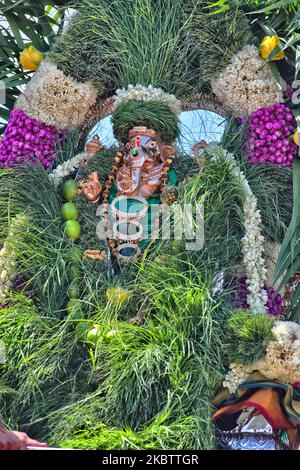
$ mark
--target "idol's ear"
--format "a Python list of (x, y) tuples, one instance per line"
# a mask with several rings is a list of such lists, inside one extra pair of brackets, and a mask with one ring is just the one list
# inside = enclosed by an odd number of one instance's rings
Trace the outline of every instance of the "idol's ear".
[(161, 148), (161, 159), (164, 161), (168, 159), (169, 158), (174, 158), (176, 151), (175, 147), (171, 146), (169, 146), (163, 145)]

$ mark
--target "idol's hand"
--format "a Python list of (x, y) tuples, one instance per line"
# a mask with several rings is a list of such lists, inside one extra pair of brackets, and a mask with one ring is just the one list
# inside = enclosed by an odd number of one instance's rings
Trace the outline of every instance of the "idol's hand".
[(87, 200), (93, 203), (97, 202), (102, 189), (97, 172), (94, 172), (89, 175), (88, 180), (81, 185), (81, 188), (83, 193)]

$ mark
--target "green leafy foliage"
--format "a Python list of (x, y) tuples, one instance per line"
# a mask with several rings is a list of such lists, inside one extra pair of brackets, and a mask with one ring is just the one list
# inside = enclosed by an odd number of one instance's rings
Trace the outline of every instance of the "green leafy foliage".
[(62, 442), (62, 447), (74, 448), (88, 450), (156, 450), (170, 450), (175, 449), (179, 450), (190, 449), (199, 449), (202, 443), (199, 437), (199, 419), (195, 416), (191, 416), (184, 418), (180, 418), (172, 422), (168, 422), (168, 414), (166, 411), (165, 416), (162, 412), (151, 424), (141, 431), (135, 432), (128, 428), (119, 429), (117, 428), (109, 428), (103, 425), (77, 433), (71, 441)]
[[(242, 209), (243, 205), (243, 190), (239, 181), (232, 176), (232, 167), (224, 158), (216, 161), (212, 159), (206, 158), (205, 165), (205, 171), (200, 175), (195, 175), (180, 185), (178, 202), (182, 204), (191, 204), (191, 207), (197, 207), (204, 206), (204, 245), (201, 251), (201, 257), (198, 250), (189, 252), (193, 263), (207, 272), (216, 273), (224, 269), (230, 273), (236, 270), (236, 266), (240, 264), (242, 255), (241, 248), (241, 239), (244, 230)], [(194, 231), (199, 230), (197, 223), (194, 227)]]
[(187, 2), (187, 8), (193, 9), (191, 28), (191, 33), (197, 48), (201, 77), (204, 82), (208, 82), (218, 76), (219, 72), (223, 70), (228, 64), (233, 56), (246, 45), (253, 43), (254, 38), (250, 28), (248, 20), (242, 11), (237, 9), (230, 9), (222, 12), (222, 15), (212, 15), (208, 7), (211, 2), (194, 0), (194, 2)]
[[(77, 384), (80, 383), (83, 391), (88, 381), (89, 363), (85, 361), (81, 350), (81, 346), (76, 337), (73, 323), (67, 320), (63, 322), (51, 319), (36, 309), (33, 302), (19, 294), (11, 295), (11, 301), (9, 306), (0, 312), (0, 339), (5, 343), (7, 360), (1, 367), (1, 375), (13, 388), (15, 393), (5, 398), (5, 406), (2, 406), (4, 420), (11, 423), (14, 427), (21, 426), (24, 430), (29, 426), (33, 435), (38, 431), (39, 435), (46, 436), (48, 431), (46, 421), (48, 414), (72, 400)], [(43, 424), (42, 429), (38, 427), (42, 417)]]
[(250, 312), (246, 310), (235, 310), (227, 322), (227, 331), (224, 348), (230, 363), (238, 363), (248, 365), (265, 356), (268, 343), (273, 337), (271, 329), (275, 320), (271, 317), (266, 315), (254, 315)]
[[(222, 379), (222, 371), (225, 361), (223, 350), (224, 336), (224, 324), (227, 318), (222, 298), (211, 294), (215, 275), (222, 269), (233, 272), (240, 258), (241, 214), (242, 189), (239, 182), (233, 178), (230, 165), (225, 162), (207, 160), (205, 173), (199, 176), (194, 169), (192, 179), (183, 179), (179, 189), (179, 201), (190, 203), (203, 202), (207, 208), (207, 226), (209, 231), (205, 248), (200, 252), (173, 251), (172, 243), (162, 242), (153, 247), (140, 263), (123, 269), (116, 279), (105, 264), (83, 263), (81, 267), (82, 271), (80, 304), (83, 316), (80, 322), (71, 318), (64, 311), (66, 300), (67, 274), (71, 248), (61, 232), (62, 221), (60, 215), (62, 197), (49, 182), (43, 169), (2, 170), (7, 183), (3, 189), (0, 201), (5, 202), (7, 221), (15, 212), (27, 210), (32, 222), (25, 239), (27, 243), (20, 252), (20, 272), (26, 273), (30, 279), (50, 279), (52, 298), (45, 294), (42, 283), (28, 282), (34, 290), (34, 304), (37, 314), (29, 317), (26, 303), (18, 310), (26, 312), (21, 315), (5, 315), (5, 327), (0, 329), (4, 343), (10, 344), (10, 334), (15, 331), (16, 341), (9, 350), (9, 362), (4, 367), (4, 380), (18, 391), (17, 395), (5, 400), (5, 418), (29, 431), (35, 436), (56, 443), (70, 439), (65, 445), (81, 448), (119, 448), (210, 449), (215, 446), (211, 418), (211, 400)], [(130, 291), (130, 299), (123, 305), (113, 305), (107, 298), (106, 289), (117, 286)], [(100, 331), (99, 341), (93, 347), (78, 331), (79, 323), (84, 324), (85, 332), (97, 323)], [(101, 159), (112, 154), (108, 151), (94, 156), (89, 165), (101, 173)], [(34, 238), (35, 246), (31, 239), (36, 229), (40, 239)], [(26, 337), (27, 344), (22, 356), (22, 344)], [(51, 278), (52, 269), (57, 274)]]
[(0, 195), (0, 200), (2, 204), (4, 217), (9, 221), (11, 216), (18, 213), (26, 213), (30, 222), (24, 234), (23, 243), (17, 247), (17, 255), (19, 274), (25, 278), (28, 287), (34, 289), (36, 297), (43, 305), (50, 315), (58, 315), (64, 302), (67, 264), (64, 255), (72, 245), (64, 236), (63, 222), (60, 212), (62, 197), (54, 188), (43, 168), (24, 167), (22, 168), (0, 171), (0, 178), (5, 183), (1, 184)]
[(65, 34), (60, 38), (49, 56), (64, 72), (73, 76), (80, 81), (89, 80), (93, 82), (98, 89), (101, 96), (113, 93), (116, 88), (126, 87), (130, 84), (140, 84), (161, 87), (179, 98), (197, 91), (199, 80), (198, 68), (194, 62), (195, 52), (195, 46), (190, 35), (189, 27), (190, 17), (185, 13), (185, 1), (159, 0), (134, 0), (126, 1), (116, 0), (112, 1), (104, 0), (84, 0), (77, 3), (78, 15), (73, 20)]
[[(299, 272), (300, 265), (299, 260), (299, 234), (300, 220), (298, 207), (300, 195), (300, 173), (299, 150), (298, 153), (298, 158), (294, 160), (293, 165), (293, 209), (291, 221), (284, 238), (281, 247), (277, 262), (274, 283), (280, 279), (280, 288), (289, 283), (293, 282), (294, 278)], [(289, 319), (294, 320), (298, 318), (300, 310), (300, 289), (298, 284), (291, 297), (288, 308), (288, 315)], [(299, 135), (300, 129), (300, 112), (298, 108), (294, 111), (297, 122), (297, 130)], [(295, 79), (297, 79), (299, 74), (299, 65), (297, 61), (295, 72)], [(299, 58), (299, 51), (297, 48), (297, 59)]]
[(210, 4), (210, 15), (222, 16), (232, 11), (241, 10), (248, 15), (249, 21), (255, 34), (262, 38), (263, 34), (272, 35), (278, 34), (283, 44), (281, 47), (274, 51), (274, 56), (282, 49), (286, 51), (287, 55), (287, 61), (284, 68), (280, 63), (280, 68), (283, 72), (286, 67), (287, 63), (292, 67), (291, 72), (295, 68), (296, 62), (296, 55), (297, 45), (299, 41), (299, 12), (300, 2), (293, 0), (267, 0), (263, 2), (256, 0), (220, 0)]
[[(279, 288), (281, 288), (293, 279), (293, 278), (299, 271), (300, 267), (299, 256), (300, 252), (299, 241), (299, 231), (300, 221), (298, 207), (298, 203), (300, 195), (300, 163), (298, 159), (293, 163), (293, 212), (291, 222), (285, 235), (281, 248), (277, 262), (275, 280), (276, 281), (280, 280), (280, 284)], [(289, 304), (289, 319), (296, 319), (300, 310), (300, 305), (299, 301), (300, 297), (300, 289), (297, 285), (295, 292), (293, 294)]]
[(96, 153), (88, 162), (87, 166), (80, 168), (79, 179), (86, 179), (92, 172), (97, 171), (99, 178), (100, 184), (105, 184), (112, 169), (114, 162), (114, 158), (116, 153), (118, 149), (115, 147), (109, 147), (111, 148), (104, 149)]
[[(228, 361), (248, 364), (263, 356), (272, 334), (273, 319), (243, 311), (231, 312), (226, 302), (229, 292), (220, 293), (218, 275), (234, 276), (242, 257), (241, 253), (243, 190), (227, 161), (208, 159), (201, 175), (193, 163), (185, 162), (186, 168), (180, 167), (179, 202), (204, 206), (205, 240), (202, 251), (189, 252), (182, 240), (155, 242), (150, 245), (140, 263), (114, 271), (115, 266), (76, 259), (79, 274), (80, 298), (77, 305), (82, 318), (78, 319), (65, 312), (70, 264), (74, 262), (74, 246), (64, 235), (60, 210), (62, 202), (61, 188), (55, 190), (43, 168), (0, 169), (0, 239), (5, 239), (11, 217), (26, 212), (30, 220), (22, 245), (17, 249), (19, 274), (26, 277), (23, 294), (12, 293), (9, 303), (0, 313), (0, 338), (6, 346), (7, 360), (0, 368), (1, 377), (16, 393), (0, 396), (4, 419), (40, 438), (69, 447), (88, 449), (214, 449), (211, 400), (222, 379), (222, 372)], [(75, 2), (79, 12), (48, 56), (66, 73), (81, 81), (92, 80), (102, 98), (130, 83), (159, 86), (181, 98), (198, 91), (203, 81), (210, 80), (252, 36), (245, 15), (225, 1), (215, 3), (213, 15), (204, 1), (102, 0)], [(281, 241), (290, 219), (291, 171), (261, 166), (251, 167), (243, 158), (242, 140), (244, 131), (235, 129), (224, 138), (225, 146), (239, 157), (239, 163), (257, 197), (266, 236), (274, 241)], [(124, 141), (131, 126), (141, 124), (154, 128), (163, 141), (172, 143), (179, 133), (176, 118), (163, 103), (146, 103), (131, 102), (118, 109), (114, 116), (114, 131)], [(76, 199), (82, 230), (80, 249), (100, 247), (96, 238), (94, 209), (80, 197)], [(84, 178), (92, 171), (98, 171), (103, 184), (111, 167), (115, 149), (109, 149), (95, 155), (78, 177)], [(54, 35), (44, 21), (37, 43), (30, 36), (26, 38), (46, 53)], [(116, 304), (108, 300), (108, 288), (121, 288), (131, 293), (127, 302)], [(9, 74), (21, 48), (22, 36), (14, 29), (8, 38), (13, 51)], [(80, 135), (58, 155), (61, 163), (75, 154)], [(17, 6), (29, 8), (32, 2), (7, 2), (6, 18), (13, 11), (16, 20)], [(93, 344), (87, 341), (86, 332), (96, 324), (100, 335)], [(246, 13), (259, 2), (239, 2)], [(60, 26), (60, 15), (48, 21), (51, 28)], [(291, 14), (294, 5), (285, 2), (284, 14)], [(287, 253), (292, 243), (288, 240), (283, 243), (283, 253)], [(216, 14), (222, 6), (226, 11), (221, 18)], [(279, 31), (287, 22), (287, 17), (278, 24)], [(281, 6), (272, 1), (273, 11)], [(283, 255), (284, 264), (291, 260)], [(42, 6), (43, 14), (51, 14)], [(24, 24), (30, 19), (26, 13)]]
[(172, 144), (179, 135), (180, 129), (179, 131), (178, 120), (176, 116), (170, 109), (166, 103), (159, 101), (151, 101), (147, 103), (140, 101), (135, 101), (133, 100), (118, 107), (118, 109), (113, 113), (112, 120), (114, 135), (123, 142), (127, 142), (129, 130), (136, 126), (143, 125), (155, 130), (159, 139), (166, 143)]
[[(79, 403), (53, 416), (56, 420), (52, 433), (56, 438), (63, 437), (73, 439), (63, 445), (92, 449), (115, 448), (151, 448), (178, 449), (189, 448), (208, 449), (214, 446), (210, 417), (211, 411), (210, 399), (221, 379), (219, 368), (222, 361), (222, 331), (213, 314), (219, 306), (210, 296), (208, 287), (195, 267), (169, 256), (162, 265), (149, 260), (137, 271), (136, 280), (131, 283), (130, 290), (139, 293), (138, 309), (145, 309), (143, 323), (133, 324), (118, 320), (120, 313), (114, 317), (106, 308), (99, 310), (93, 320), (107, 332), (113, 328), (113, 334), (105, 334), (95, 351), (95, 378), (98, 388), (95, 396), (87, 396), (84, 404), (85, 414)], [(96, 413), (103, 425), (95, 429), (93, 410), (98, 399), (98, 407)], [(131, 302), (137, 304), (134, 295)]]

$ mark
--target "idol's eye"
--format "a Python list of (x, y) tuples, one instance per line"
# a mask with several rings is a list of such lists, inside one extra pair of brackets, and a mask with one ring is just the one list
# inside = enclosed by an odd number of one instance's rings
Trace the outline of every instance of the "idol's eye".
[(134, 148), (133, 150), (132, 148), (131, 154), (133, 157), (137, 157), (140, 153), (139, 149), (138, 148)]
[(148, 144), (148, 148), (153, 150), (154, 149), (156, 148), (156, 142), (154, 141), (150, 141)]

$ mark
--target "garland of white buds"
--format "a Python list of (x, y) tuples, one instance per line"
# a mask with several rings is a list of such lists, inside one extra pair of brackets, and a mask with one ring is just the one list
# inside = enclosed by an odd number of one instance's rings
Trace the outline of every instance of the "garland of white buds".
[(220, 147), (211, 143), (206, 149), (206, 152), (216, 158), (216, 153), (219, 160), (223, 157), (232, 165), (232, 174), (241, 182), (244, 192), (244, 204), (243, 208), (244, 216), (244, 223), (245, 233), (242, 239), (243, 249), (243, 261), (246, 271), (248, 290), (249, 293), (247, 299), (251, 311), (256, 314), (266, 313), (267, 292), (263, 289), (267, 270), (265, 266), (265, 262), (263, 256), (263, 248), (264, 238), (260, 233), (261, 217), (260, 212), (257, 208), (257, 200), (251, 189), (247, 180), (244, 174), (240, 169), (233, 155)]
[(78, 154), (72, 158), (66, 161), (60, 165), (49, 174), (49, 178), (53, 183), (57, 188), (63, 180), (65, 178), (78, 169), (83, 161), (87, 158), (88, 158), (88, 154), (85, 152), (83, 152)]
[(265, 63), (260, 56), (258, 48), (253, 45), (246, 45), (236, 54), (232, 58), (229, 64), (219, 75), (216, 79), (211, 82), (212, 90), (224, 108), (230, 110), (237, 116), (251, 115), (255, 110), (283, 101), (282, 89), (275, 79), (269, 64)]
[(151, 84), (147, 87), (139, 84), (135, 86), (129, 85), (127, 89), (118, 89), (115, 96), (114, 111), (121, 105), (133, 100), (148, 102), (151, 101), (162, 101), (166, 103), (174, 114), (177, 116), (181, 113), (181, 102), (172, 94), (168, 94), (164, 92), (161, 88), (154, 88)]
[(11, 288), (13, 284), (13, 280), (16, 274), (16, 252), (15, 252), (17, 244), (20, 243), (24, 235), (24, 229), (28, 222), (28, 218), (23, 214), (19, 214), (12, 220), (8, 234), (6, 239), (5, 239), (3, 247), (0, 251), (0, 304), (2, 304), (6, 301), (8, 293)]
[(5, 343), (1, 340), (0, 341), (0, 364), (3, 365), (6, 363), (7, 359)]
[(248, 380), (249, 376), (255, 371), (259, 371), (263, 376), (270, 380), (275, 380), (284, 383), (292, 383), (300, 381), (300, 347), (300, 327), (297, 323), (286, 321), (275, 321), (272, 329), (273, 339), (268, 343), (265, 356), (252, 363), (247, 365), (235, 363), (230, 364), (230, 369), (223, 382), (223, 386), (228, 388), (231, 393), (235, 393), (239, 386), (243, 383)]

